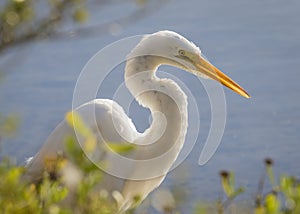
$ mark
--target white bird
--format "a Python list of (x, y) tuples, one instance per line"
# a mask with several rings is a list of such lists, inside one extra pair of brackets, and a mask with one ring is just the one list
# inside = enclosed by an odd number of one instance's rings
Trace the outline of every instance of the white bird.
[[(122, 196), (122, 202), (118, 204), (122, 211), (132, 208), (135, 204), (137, 196), (142, 201), (152, 191), (160, 185), (177, 157), (184, 143), (188, 125), (187, 99), (185, 94), (179, 86), (171, 79), (161, 79), (156, 76), (156, 70), (161, 64), (177, 67), (201, 77), (213, 79), (226, 86), (246, 98), (251, 98), (245, 90), (210, 63), (203, 57), (199, 48), (182, 36), (172, 31), (161, 31), (145, 36), (129, 54), (127, 58), (125, 72), (125, 84), (140, 105), (151, 110), (152, 122), (149, 128), (143, 133), (138, 133), (130, 118), (126, 115), (122, 107), (112, 100), (104, 99), (96, 99), (82, 105), (75, 110), (97, 137), (97, 144), (102, 144), (106, 142), (129, 142), (137, 145), (131, 155), (127, 157), (134, 161), (122, 161), (114, 154), (103, 154), (108, 152), (104, 150), (96, 155), (104, 156), (98, 158), (109, 161), (109, 166), (112, 172), (120, 172), (120, 179), (115, 175), (106, 174), (103, 181), (103, 187), (111, 192), (118, 191)], [(66, 121), (62, 121), (50, 135), (41, 149), (30, 161), (27, 168), (27, 177), (32, 180), (41, 179), (45, 166), (45, 158), (54, 158), (65, 149), (63, 143), (66, 136), (75, 133)]]

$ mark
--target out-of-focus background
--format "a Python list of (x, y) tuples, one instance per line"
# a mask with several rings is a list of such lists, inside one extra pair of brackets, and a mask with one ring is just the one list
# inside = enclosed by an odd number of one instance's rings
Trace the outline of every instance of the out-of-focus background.
[[(299, 98), (300, 82), (300, 2), (296, 0), (263, 0), (241, 1), (229, 0), (201, 1), (197, 0), (179, 1), (137, 1), (86, 1), (84, 7), (75, 8), (70, 17), (59, 17), (64, 20), (57, 22), (60, 27), (49, 25), (44, 35), (38, 35), (38, 39), (27, 38), (14, 45), (0, 48), (0, 111), (2, 116), (16, 114), (20, 121), (18, 129), (14, 137), (1, 136), (1, 144), (0, 157), (11, 156), (20, 164), (36, 153), (50, 133), (63, 118), (66, 112), (71, 109), (73, 92), (78, 76), (86, 62), (100, 49), (115, 41), (128, 36), (151, 33), (166, 29), (178, 32), (198, 45), (209, 60), (243, 86), (252, 97), (249, 101), (225, 89), (227, 108), (227, 120), (225, 132), (220, 146), (210, 161), (204, 166), (198, 166), (198, 159), (210, 127), (210, 106), (208, 97), (203, 87), (195, 77), (174, 68), (163, 67), (163, 69), (175, 75), (188, 85), (198, 104), (201, 118), (200, 134), (193, 150), (184, 163), (167, 177), (162, 186), (168, 187), (177, 182), (188, 190), (188, 203), (184, 206), (191, 207), (194, 201), (216, 199), (221, 191), (218, 174), (220, 170), (227, 169), (235, 172), (237, 184), (247, 187), (248, 193), (242, 197), (253, 197), (263, 166), (262, 161), (266, 156), (275, 159), (275, 174), (289, 173), (300, 177), (299, 163), (300, 159), (300, 103)], [(124, 78), (121, 66), (107, 78), (97, 97), (111, 98), (115, 90)], [(149, 112), (133, 103), (129, 113), (140, 132), (149, 126)], [(42, 17), (51, 12), (47, 2), (36, 1), (34, 10), (37, 17)], [(10, 14), (8, 18), (12, 25), (16, 22), (15, 14)], [(0, 37), (4, 35), (4, 25), (1, 21)], [(183, 175), (184, 179), (178, 182), (178, 175)], [(1, 2), (0, 6), (4, 9), (5, 4)]]

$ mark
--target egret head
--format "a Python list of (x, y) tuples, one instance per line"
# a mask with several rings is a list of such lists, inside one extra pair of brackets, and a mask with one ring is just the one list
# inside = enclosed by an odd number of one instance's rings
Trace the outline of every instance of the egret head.
[(161, 64), (167, 64), (181, 68), (196, 75), (200, 77), (209, 78), (217, 81), (239, 94), (247, 98), (251, 98), (250, 97), (245, 90), (214, 66), (207, 60), (202, 56), (201, 51), (196, 45), (189, 41), (185, 38), (177, 33), (170, 31), (160, 31), (153, 34), (146, 36), (133, 50), (130, 57), (137, 56), (149, 55), (158, 56), (165, 59)]

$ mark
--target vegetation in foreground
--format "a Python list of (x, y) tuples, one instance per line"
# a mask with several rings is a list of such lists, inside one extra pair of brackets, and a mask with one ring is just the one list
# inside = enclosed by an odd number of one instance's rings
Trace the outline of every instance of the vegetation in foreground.
[[(58, 160), (49, 160), (42, 180), (38, 184), (26, 183), (22, 177), (26, 169), (21, 166), (17, 166), (11, 163), (9, 159), (5, 158), (0, 161), (0, 213), (19, 213), (72, 214), (70, 213), (105, 214), (117, 214), (117, 205), (118, 196), (117, 192), (113, 200), (109, 193), (104, 190), (99, 190), (98, 186), (103, 174), (101, 170), (89, 161), (80, 147), (78, 147), (72, 138), (67, 138), (66, 145), (67, 155), (60, 156)], [(278, 184), (273, 173), (273, 160), (268, 158), (264, 160), (265, 168), (265, 172), (259, 181), (257, 195), (246, 207), (238, 202), (233, 202), (234, 199), (244, 192), (244, 187), (235, 188), (234, 174), (227, 171), (220, 171), (220, 179), (225, 197), (214, 202), (200, 202), (195, 205), (194, 214), (219, 213), (217, 214), (232, 213), (277, 214), (300, 214), (300, 181), (295, 177), (286, 175), (280, 176)], [(187, 213), (179, 207), (182, 203), (181, 197), (172, 190), (157, 191), (157, 194), (153, 194), (152, 206), (161, 213), (168, 214)], [(85, 127), (79, 116), (73, 113), (68, 113), (66, 119), (73, 128), (86, 139), (86, 146), (92, 148), (95, 143), (91, 132)], [(123, 147), (113, 143), (109, 144), (109, 148), (119, 153), (131, 151), (135, 147)], [(271, 187), (270, 191), (263, 191), (266, 180), (270, 183)], [(141, 212), (132, 210), (127, 213), (141, 213)], [(142, 213), (148, 213), (145, 208)]]
[[(8, 159), (3, 159), (0, 164), (0, 212), (9, 214), (12, 213), (45, 213), (53, 214), (84, 213), (94, 214), (93, 213), (113, 214), (117, 213), (117, 208), (115, 202), (110, 200), (109, 193), (103, 190), (99, 191), (96, 187), (101, 180), (102, 172), (96, 167), (90, 165), (86, 160), (83, 154), (78, 159), (84, 160), (81, 163), (83, 176), (75, 187), (70, 184), (66, 184), (67, 180), (63, 176), (57, 180), (52, 180), (51, 173), (46, 171), (43, 179), (40, 184), (29, 184), (22, 181), (22, 175), (25, 169), (22, 167), (12, 165)], [(296, 214), (300, 213), (300, 181), (293, 177), (285, 175), (281, 177), (278, 184), (275, 183), (275, 179), (272, 172), (272, 165), (266, 163), (266, 170), (268, 177), (272, 184), (272, 189), (266, 193), (258, 192), (255, 199), (244, 209), (244, 205), (232, 201), (243, 192), (244, 188), (235, 188), (233, 173), (222, 171), (220, 176), (223, 189), (226, 196), (224, 200), (219, 199), (214, 202), (199, 202), (195, 207), (194, 214), (198, 214), (217, 213), (221, 214), (226, 213), (243, 213), (266, 214)], [(178, 210), (176, 200), (172, 203), (174, 196), (167, 193), (156, 197), (164, 197), (159, 204), (152, 204), (156, 209), (162, 213), (168, 214), (172, 213), (177, 214), (186, 212)], [(62, 165), (56, 167), (63, 167), (67, 165), (65, 160), (61, 159), (57, 164)], [(261, 186), (265, 180), (260, 180)], [(127, 212), (134, 213), (134, 210)], [(70, 169), (65, 169), (71, 172)]]
[[(79, 171), (63, 157), (54, 162), (49, 161), (49, 166), (40, 184), (30, 184), (23, 181), (24, 167), (13, 165), (9, 159), (1, 159), (0, 164), (0, 213), (45, 213), (49, 214), (66, 213), (92, 213), (114, 214), (118, 211), (115, 203), (109, 199), (109, 193), (96, 189), (98, 182), (101, 182), (102, 172), (88, 161), (82, 151), (75, 147), (72, 139), (68, 139), (66, 144), (73, 164), (80, 167)], [(46, 17), (35, 16), (36, 1), (26, 0), (7, 0), (2, 6), (0, 16), (1, 33), (0, 38), (0, 54), (12, 47), (30, 42), (36, 39), (55, 36), (60, 28), (65, 17), (71, 17), (77, 23), (85, 22), (89, 14), (85, 6), (85, 1), (79, 0), (49, 0), (49, 10)], [(220, 172), (220, 178), (225, 197), (210, 203), (199, 202), (195, 207), (194, 214), (217, 213), (230, 213), (233, 206), (242, 211), (237, 213), (272, 214), (300, 214), (300, 182), (294, 176), (282, 175), (277, 183), (272, 171), (274, 162), (270, 159), (265, 159), (265, 175), (259, 180), (258, 191), (249, 208), (244, 209), (243, 205), (232, 201), (245, 191), (243, 187), (235, 188), (234, 173), (224, 171)], [(152, 202), (153, 207), (162, 213), (181, 213), (178, 208), (179, 200), (171, 191), (162, 191), (154, 196), (158, 198)], [(13, 134), (18, 120), (14, 115), (4, 116), (0, 114), (0, 139)], [(111, 143), (112, 148), (118, 152), (129, 151), (133, 148), (127, 147), (120, 148)], [(269, 180), (272, 188), (268, 191), (263, 191), (265, 180)], [(53, 179), (56, 170), (60, 171), (60, 179)], [(135, 1), (139, 3), (147, 1)]]

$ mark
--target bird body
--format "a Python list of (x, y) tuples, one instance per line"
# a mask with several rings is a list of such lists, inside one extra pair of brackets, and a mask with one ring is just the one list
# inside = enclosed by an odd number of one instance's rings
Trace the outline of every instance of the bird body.
[[(80, 116), (97, 138), (97, 144), (103, 144), (107, 142), (132, 143), (136, 145), (135, 149), (123, 159), (118, 155), (101, 151), (97, 153), (98, 158), (110, 163), (103, 181), (103, 187), (110, 192), (118, 191), (122, 196), (123, 200), (118, 205), (120, 210), (124, 211), (134, 206), (136, 202), (135, 198), (138, 197), (141, 201), (162, 182), (178, 155), (183, 146), (188, 125), (187, 98), (185, 94), (173, 80), (157, 78), (155, 71), (162, 64), (174, 66), (190, 72), (199, 76), (215, 79), (245, 97), (250, 97), (244, 90), (202, 57), (200, 49), (179, 34), (169, 31), (161, 31), (145, 37), (127, 56), (124, 79), (127, 87), (140, 105), (151, 110), (152, 122), (149, 128), (143, 133), (137, 132), (136, 128), (121, 106), (112, 100), (102, 99), (96, 99), (80, 106), (75, 110)], [(63, 143), (67, 135), (77, 137), (73, 129), (64, 120), (56, 128), (48, 138), (41, 149), (28, 165), (27, 170), (27, 177), (31, 180), (41, 179), (44, 168), (44, 159), (49, 157), (56, 158), (59, 152), (65, 152)]]

